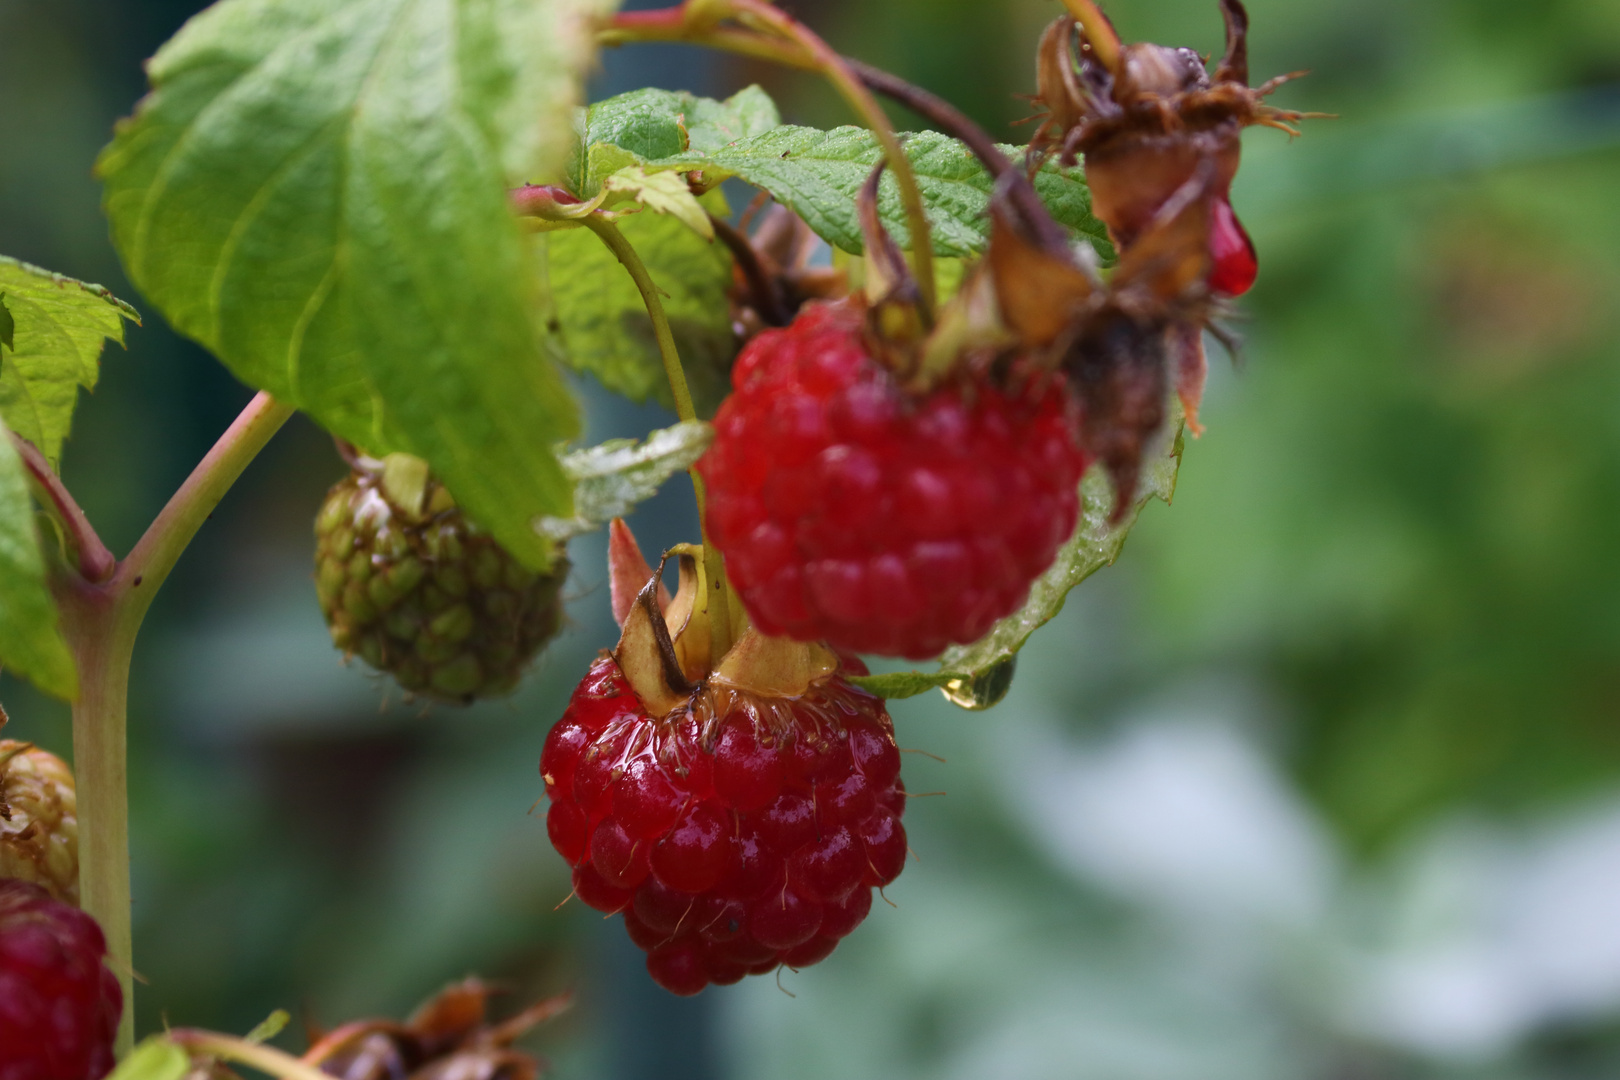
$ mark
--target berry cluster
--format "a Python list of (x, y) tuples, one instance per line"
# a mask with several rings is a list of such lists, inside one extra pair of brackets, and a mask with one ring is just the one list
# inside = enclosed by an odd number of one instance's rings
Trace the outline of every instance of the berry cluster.
[(405, 690), (458, 703), (511, 691), (525, 666), (558, 630), (563, 613), (559, 594), (569, 566), (560, 553), (552, 572), (541, 576), (524, 567), (493, 539), (464, 516), (445, 487), (429, 478), (409, 506), (389, 494), (382, 469), (361, 466), (331, 489), (317, 517), (317, 591), (334, 643), (347, 654), (358, 654), (372, 667), (391, 673)]
[(809, 304), (789, 328), (763, 332), (741, 353), (733, 372), (734, 391), (717, 412), (715, 443), (698, 465), (710, 492), (708, 525), (735, 587), (760, 631), (859, 652), (926, 658), (952, 644), (973, 642), (1022, 604), (1032, 581), (1047, 568), (1077, 523), (1078, 483), (1087, 462), (1073, 440), (1070, 398), (1060, 377), (1045, 378), (1015, 391), (985, 379), (913, 397), (869, 352), (862, 303)]
[(103, 934), (91, 916), (54, 899), (41, 887), (18, 880), (0, 880), (0, 1076), (7, 1080), (101, 1080), (113, 1067), (113, 1042), (124, 1003), (118, 981), (102, 962), (106, 949)]
[(546, 824), (553, 844), (572, 867), (575, 894), (597, 910), (622, 913), (631, 940), (648, 952), (648, 969), (658, 983), (676, 994), (695, 994), (710, 983), (731, 984), (752, 973), (819, 962), (866, 917), (872, 890), (896, 879), (907, 855), (899, 753), (883, 703), (833, 674), (812, 683), (807, 693), (791, 698), (764, 697), (709, 681), (686, 705), (661, 718), (650, 717), (612, 656), (597, 661), (546, 741), (540, 766), (551, 802)]

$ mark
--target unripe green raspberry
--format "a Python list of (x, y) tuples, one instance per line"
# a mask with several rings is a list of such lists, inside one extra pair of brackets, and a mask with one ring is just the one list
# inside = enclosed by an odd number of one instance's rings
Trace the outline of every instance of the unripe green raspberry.
[(512, 691), (524, 667), (561, 626), (561, 588), (570, 566), (559, 547), (551, 571), (543, 576), (527, 569), (459, 510), (448, 490), (428, 475), (422, 462), (396, 454), (384, 464), (361, 458), (351, 475), (331, 489), (315, 521), (317, 593), (335, 645), (348, 656), (359, 655), (373, 667), (389, 673), (411, 693), (463, 703)]
[(78, 846), (75, 787), (72, 771), (61, 759), (28, 743), (0, 738), (0, 879), (15, 878), (40, 885), (58, 901), (78, 905)]

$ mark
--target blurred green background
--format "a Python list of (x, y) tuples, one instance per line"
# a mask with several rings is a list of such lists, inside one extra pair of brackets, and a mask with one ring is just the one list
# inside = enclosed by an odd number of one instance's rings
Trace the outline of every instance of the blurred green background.
[[(1261, 251), (1261, 279), (1244, 302), (1240, 364), (1214, 357), (1202, 440), (1189, 443), (1175, 506), (1148, 510), (1118, 565), (1089, 581), (1026, 651), (1012, 695), (992, 713), (966, 714), (931, 696), (894, 705), (900, 742), (946, 758), (908, 757), (907, 786), (948, 795), (914, 802), (906, 820), (917, 860), (846, 946), (815, 969), (726, 988), (680, 1002), (652, 988), (618, 926), (575, 904), (537, 815), (539, 745), (591, 655), (612, 642), (600, 536), (574, 541), (571, 624), (512, 701), (465, 710), (411, 706), (331, 651), (314, 602), (309, 519), (342, 467), (323, 434), (297, 419), (233, 490), (157, 602), (137, 652), (130, 715), (139, 1019), (243, 1030), (277, 1006), (328, 1024), (355, 1014), (398, 1014), (446, 980), (477, 970), (528, 996), (576, 987), (581, 1006), (534, 1039), (562, 1078), (1080, 1078), (1084, 1080), (1594, 1078), (1620, 1075), (1620, 186), (1620, 3), (1615, 0), (1251, 0), (1255, 76), (1311, 68), (1273, 101), (1341, 114), (1297, 139), (1254, 129), (1232, 198)], [(92, 158), (144, 88), (139, 65), (196, 7), (178, 0), (0, 0), (0, 251), (112, 287), (148, 314), (82, 406), (63, 472), (111, 547), (122, 553), (249, 394), (207, 356), (171, 333), (122, 279), (98, 210)], [(838, 46), (947, 95), (1009, 142), (1021, 137), (1035, 36), (1059, 8), (1048, 0), (821, 0), (796, 9)], [(605, 55), (594, 97), (649, 84), (719, 95), (761, 81), (796, 123), (844, 123), (834, 97), (805, 78), (672, 46)], [(1222, 28), (1214, 0), (1111, 0), (1123, 36), (1218, 51)], [(66, 709), (0, 677), (13, 734), (68, 753)], [(678, 481), (632, 521), (650, 549), (696, 535), (688, 486)], [(581, 384), (593, 441), (666, 421)]]

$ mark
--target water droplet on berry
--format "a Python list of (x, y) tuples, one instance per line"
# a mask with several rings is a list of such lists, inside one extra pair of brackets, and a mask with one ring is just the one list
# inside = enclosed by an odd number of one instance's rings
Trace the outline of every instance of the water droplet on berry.
[(1213, 292), (1229, 296), (1239, 296), (1248, 291), (1256, 279), (1258, 270), (1257, 256), (1251, 240), (1226, 198), (1218, 197), (1212, 200), (1210, 220), (1210, 252), (1212, 264), (1208, 280), (1209, 287)]

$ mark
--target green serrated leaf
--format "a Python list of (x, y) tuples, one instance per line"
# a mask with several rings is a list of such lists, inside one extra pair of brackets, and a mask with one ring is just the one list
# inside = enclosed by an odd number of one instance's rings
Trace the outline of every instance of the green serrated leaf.
[(30, 494), (26, 470), (4, 424), (0, 422), (0, 665), (26, 676), (41, 689), (65, 700), (77, 699), (78, 682), (73, 658), (60, 631), (58, 612), (46, 586), (46, 570)]
[(757, 85), (751, 85), (722, 101), (700, 97), (694, 99), (691, 110), (685, 115), (689, 139), (688, 152), (712, 152), (731, 144), (760, 135), (780, 125), (781, 119), (777, 106), (766, 91)]
[(1113, 489), (1101, 465), (1091, 468), (1081, 483), (1082, 515), (1075, 532), (1060, 550), (1053, 565), (1034, 582), (1023, 608), (998, 622), (982, 639), (968, 646), (951, 646), (940, 658), (940, 671), (891, 673), (851, 678), (855, 684), (886, 698), (910, 697), (936, 687), (946, 691), (946, 698), (966, 708), (987, 708), (1005, 694), (1011, 674), (1009, 664), (1033, 632), (1061, 612), (1068, 593), (1089, 576), (1116, 560), (1141, 509), (1154, 497), (1169, 503), (1173, 495), (1183, 447), (1183, 430), (1178, 413), (1159, 453), (1143, 461), (1137, 496), (1125, 518), (1116, 525), (1108, 524), (1113, 504)]
[(527, 236), (509, 210), (507, 190), (526, 178), (560, 173), (569, 153), (580, 75), (591, 56), (590, 18), (612, 9), (613, 0), (222, 0), (188, 22), (148, 65), (153, 91), (99, 159), (115, 242), (131, 278), (177, 328), (212, 349), (240, 379), (300, 408), (374, 456), (402, 450), (426, 458), (466, 510), (525, 562), (542, 567), (551, 554), (529, 525), (537, 516), (569, 514), (571, 488), (551, 448), (577, 431), (577, 408), (547, 354), (539, 321), (541, 289)]
[(713, 223), (682, 175), (674, 172), (647, 173), (641, 166), (632, 165), (617, 171), (604, 181), (604, 189), (612, 193), (604, 204), (609, 206), (626, 199), (636, 202), (650, 211), (669, 215), (682, 223), (707, 242), (714, 239)]
[(180, 1080), (189, 1072), (191, 1065), (190, 1057), (164, 1033), (151, 1036), (144, 1040), (122, 1059), (105, 1080)]
[(562, 456), (563, 468), (576, 485), (574, 499), (575, 515), (570, 519), (546, 518), (536, 526), (543, 535), (557, 542), (594, 529), (629, 512), (638, 503), (652, 496), (668, 478), (694, 464), (712, 442), (714, 433), (710, 424), (692, 421), (653, 431), (644, 440), (616, 439)]
[[(647, 167), (702, 171), (706, 184), (734, 175), (766, 190), (800, 216), (827, 242), (856, 255), (863, 250), (855, 204), (855, 196), (882, 154), (874, 136), (864, 128), (849, 126), (826, 131), (798, 126), (782, 126), (710, 151), (695, 150), (649, 161)], [(988, 236), (987, 205), (992, 184), (988, 174), (962, 143), (934, 131), (904, 135), (906, 156), (912, 163), (931, 221), (934, 250), (943, 256), (965, 256), (982, 252)], [(1066, 172), (1049, 160), (1036, 176), (1036, 189), (1059, 222), (1107, 252), (1106, 228), (1090, 213), (1090, 198), (1079, 169)], [(880, 186), (879, 212), (886, 227), (902, 247), (909, 246), (909, 235), (893, 175), (885, 175)], [(1003, 147), (1012, 157), (1022, 153), (1017, 148)]]
[(16, 433), (36, 445), (54, 466), (70, 428), (79, 388), (93, 389), (99, 373), (99, 358), (105, 339), (123, 345), (123, 320), (141, 321), (135, 310), (102, 286), (89, 284), (0, 255), (0, 342), (12, 350), (0, 364), (0, 416)]
[[(670, 393), (651, 325), (640, 293), (614, 255), (590, 230), (579, 228), (543, 234), (544, 267), (549, 284), (550, 322), (559, 358), (574, 369), (594, 375), (604, 387), (638, 402), (654, 398), (669, 405)], [(730, 364), (739, 346), (731, 325), (727, 290), (732, 280), (732, 259), (724, 245), (707, 242), (678, 221), (662, 214), (638, 213), (619, 219), (618, 227), (640, 256), (658, 287), (699, 413), (709, 413), (726, 391)], [(721, 193), (713, 190), (698, 201), (718, 217), (728, 213)]]
[(722, 102), (685, 93), (649, 88), (621, 94), (590, 106), (576, 120), (577, 139), (567, 178), (571, 188), (583, 198), (593, 198), (608, 175), (629, 165), (688, 152), (707, 153), (738, 141), (754, 137), (780, 125), (780, 117), (772, 99), (759, 86), (750, 86)]

